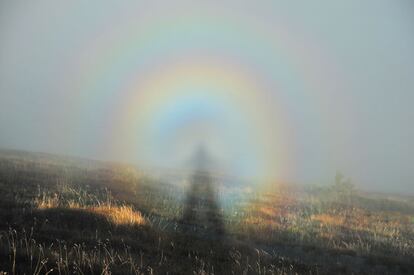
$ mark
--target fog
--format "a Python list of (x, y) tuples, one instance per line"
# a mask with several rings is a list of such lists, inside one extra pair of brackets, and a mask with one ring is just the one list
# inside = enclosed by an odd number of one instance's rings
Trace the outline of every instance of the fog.
[(181, 167), (199, 144), (203, 144), (225, 173), (242, 177), (301, 183), (328, 183), (333, 181), (335, 173), (338, 169), (361, 188), (381, 191), (414, 193), (414, 122), (414, 5), (410, 1), (315, 1), (304, 3), (277, 4), (273, 1), (155, 1), (112, 2), (108, 1), (1, 1), (0, 6), (0, 148), (47, 152), (96, 159), (122, 161), (144, 166), (167, 167)]

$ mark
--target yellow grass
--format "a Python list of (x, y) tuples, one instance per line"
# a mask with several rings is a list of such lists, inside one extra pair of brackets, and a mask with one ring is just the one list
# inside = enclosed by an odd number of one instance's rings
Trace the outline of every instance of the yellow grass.
[[(77, 209), (105, 216), (109, 221), (117, 225), (142, 225), (146, 224), (146, 219), (142, 216), (141, 212), (134, 210), (132, 206), (126, 205), (113, 205), (108, 203), (104, 203), (99, 205), (91, 206), (85, 206), (73, 201), (68, 201), (66, 208), (73, 209)], [(44, 196), (35, 200), (35, 203), (38, 209), (46, 209), (57, 208), (60, 206), (59, 201), (59, 197), (56, 195), (50, 197)]]
[(35, 203), (38, 209), (44, 209), (57, 208), (59, 205), (59, 197), (56, 193), (54, 196), (46, 196), (45, 194), (41, 197), (39, 197), (35, 199)]
[(104, 205), (100, 206), (86, 209), (94, 213), (105, 215), (109, 220), (115, 224), (120, 225), (142, 225), (146, 223), (145, 219), (139, 211), (133, 210), (131, 206), (124, 205), (120, 206), (106, 206)]
[(311, 220), (317, 221), (325, 225), (327, 225), (340, 226), (344, 224), (345, 219), (343, 216), (337, 215), (323, 214), (319, 214), (317, 215), (313, 215), (311, 218)]
[(278, 216), (279, 214), (280, 216), (279, 210), (278, 212), (275, 208), (269, 207), (261, 207), (260, 210), (261, 213), (268, 216), (269, 217), (274, 218)]

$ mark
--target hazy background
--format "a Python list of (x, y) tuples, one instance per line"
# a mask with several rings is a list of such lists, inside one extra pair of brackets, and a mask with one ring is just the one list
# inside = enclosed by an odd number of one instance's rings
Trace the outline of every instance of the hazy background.
[[(301, 55), (313, 60), (304, 71), (310, 74), (318, 73), (319, 77), (315, 79), (323, 93), (313, 96), (314, 89), (304, 85), (296, 95), (291, 97), (294, 84), (284, 84), (287, 112), (295, 140), (290, 151), (297, 161), (293, 172), (284, 174), (282, 180), (295, 181), (303, 183), (330, 182), (337, 169), (353, 179), (354, 183), (365, 188), (399, 192), (414, 192), (414, 53), (414, 6), (411, 1), (307, 1), (276, 5), (271, 1), (211, 1), (207, 4), (200, 1), (155, 1), (116, 4), (103, 1), (0, 1), (0, 147), (65, 154), (93, 158), (135, 161), (118, 155), (104, 153), (97, 139), (105, 135), (105, 125), (99, 128), (88, 118), (104, 111), (79, 112), (78, 102), (94, 102), (94, 98), (84, 98), (89, 86), (82, 84), (92, 78), (84, 68), (89, 64), (87, 58), (95, 55), (99, 57), (99, 46), (88, 47), (84, 45), (106, 45), (134, 34), (150, 30), (166, 17), (191, 16), (196, 23), (198, 15), (214, 22), (217, 15), (237, 26), (257, 21), (266, 28), (266, 36), (272, 36), (273, 30), (283, 29), (295, 44), (300, 68)], [(168, 55), (182, 57), (188, 52), (200, 48), (196, 42), (185, 42), (185, 52), (177, 41), (185, 38), (186, 33), (168, 38), (176, 42), (174, 48), (163, 46)], [(203, 42), (211, 40), (223, 52), (221, 43), (226, 38), (214, 36), (214, 31), (195, 28), (196, 32), (208, 34)], [(300, 111), (306, 109), (323, 109), (322, 119)], [(285, 62), (260, 71), (284, 72)], [(292, 54), (288, 48), (289, 54), (268, 51), (266, 55), (289, 59)], [(122, 86), (115, 76), (113, 82), (101, 86), (109, 91), (112, 84)], [(144, 70), (135, 64), (125, 68), (124, 72)], [(237, 39), (231, 45), (242, 61), (243, 51), (238, 52)], [(300, 96), (307, 93), (315, 102)], [(143, 17), (147, 18), (143, 24), (138, 19)], [(323, 56), (319, 61), (315, 51)], [(309, 41), (300, 46), (299, 41)], [(255, 50), (245, 52), (261, 52)]]

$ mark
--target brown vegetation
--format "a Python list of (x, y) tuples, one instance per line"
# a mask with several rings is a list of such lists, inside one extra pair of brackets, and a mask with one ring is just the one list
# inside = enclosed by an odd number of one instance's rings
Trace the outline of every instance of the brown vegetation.
[(333, 186), (319, 187), (281, 186), (277, 189), (264, 192), (244, 192), (244, 188), (232, 189), (227, 186), (221, 206), (217, 204), (211, 218), (219, 221), (224, 231), (218, 240), (216, 235), (199, 234), (206, 231), (202, 219), (189, 234), (182, 222), (186, 209), (184, 188), (156, 180), (135, 168), (114, 164), (68, 160), (53, 156), (28, 154), (17, 152), (3, 152), (0, 157), (0, 270), (12, 274), (164, 274), (267, 274), (333, 274), (344, 273), (389, 274), (410, 273), (414, 268), (414, 199), (407, 197), (395, 197), (391, 200), (384, 196), (358, 192), (349, 182), (338, 176)]

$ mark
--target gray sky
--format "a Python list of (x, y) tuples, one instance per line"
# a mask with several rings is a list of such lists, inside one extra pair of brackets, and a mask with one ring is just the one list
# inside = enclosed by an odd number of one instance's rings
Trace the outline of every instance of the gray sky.
[[(162, 138), (154, 144), (128, 147), (121, 143), (134, 138), (112, 141), (114, 125), (126, 122), (118, 115), (124, 103), (120, 100), (134, 81), (152, 70), (156, 83), (166, 81), (156, 67), (169, 68), (187, 59), (193, 64), (218, 57), (220, 64), (237, 64), (253, 72), (252, 82), (261, 82), (272, 91), (269, 102), (276, 109), (281, 105), (283, 120), (275, 115), (260, 114), (245, 125), (251, 125), (265, 117), (265, 125), (288, 123), (291, 133), (280, 140), (289, 140), (274, 146), (294, 160), (288, 165), (292, 171), (280, 174), (282, 179), (306, 183), (330, 182), (337, 168), (363, 188), (414, 193), (414, 108), (414, 4), (410, 1), (305, 1), (301, 4), (277, 4), (271, 1), (211, 1), (207, 4), (200, 1), (160, 1), (112, 3), (101, 1), (1, 1), (0, 10), (0, 147), (57, 153), (93, 158), (121, 160), (135, 162), (135, 158), (117, 151), (145, 148), (148, 152), (166, 142)], [(207, 124), (208, 136), (218, 136), (216, 143), (212, 142), (213, 151), (227, 148), (224, 135), (214, 133), (222, 128), (221, 119), (212, 115), (215, 100), (203, 112), (179, 105), (172, 105), (167, 119), (156, 108), (150, 108), (153, 119), (136, 128), (141, 132), (149, 125), (182, 125), (181, 113), (196, 117)], [(259, 166), (271, 159), (260, 155), (256, 149), (247, 149), (245, 156), (256, 160), (238, 160), (236, 167)], [(227, 105), (223, 104), (214, 115), (228, 117), (229, 124), (245, 121), (235, 112), (248, 108), (236, 103), (235, 111), (225, 111)], [(232, 152), (240, 152), (242, 147), (255, 147), (268, 133), (264, 131), (242, 140)], [(201, 129), (189, 126), (184, 129), (190, 136)], [(135, 105), (142, 109), (148, 103), (144, 101)], [(102, 150), (109, 144), (116, 144), (109, 151)], [(157, 99), (148, 99), (154, 106), (158, 106)], [(152, 134), (164, 136), (164, 129)], [(139, 88), (134, 93), (150, 93)], [(234, 126), (233, 133), (244, 127)], [(256, 93), (252, 99), (265, 97)], [(178, 148), (182, 141), (170, 145)], [(258, 132), (263, 128), (252, 126)], [(178, 118), (172, 122), (171, 115)]]

